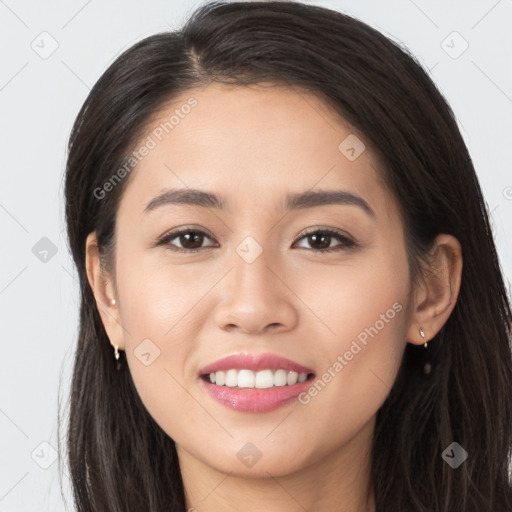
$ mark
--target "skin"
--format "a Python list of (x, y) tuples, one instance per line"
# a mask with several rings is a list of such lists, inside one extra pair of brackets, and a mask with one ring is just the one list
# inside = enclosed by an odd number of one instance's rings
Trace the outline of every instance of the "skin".
[[(432, 270), (413, 291), (407, 261), (403, 227), (395, 200), (379, 179), (379, 163), (369, 146), (352, 162), (337, 147), (354, 129), (334, 115), (321, 100), (307, 93), (280, 87), (214, 85), (186, 92), (164, 107), (151, 126), (156, 126), (193, 96), (199, 103), (133, 170), (117, 211), (114, 275), (104, 274), (100, 269), (95, 234), (91, 232), (86, 245), (87, 270), (101, 316), (112, 344), (124, 350), (139, 396), (156, 422), (176, 442), (188, 507), (207, 512), (243, 509), (247, 511), (376, 511), (370, 478), (370, 450), (376, 414), (388, 395), (397, 374), (406, 343), (424, 344), (418, 328), (422, 326), (428, 340), (434, 337), (452, 312), (460, 286), (462, 260), (459, 242), (449, 235), (438, 235), (432, 250)], [(228, 409), (208, 396), (197, 379), (201, 367), (233, 353), (276, 353), (313, 369), (318, 379), (343, 354), (362, 331), (371, 326), (397, 302), (403, 307), (306, 405), (295, 400), (283, 407), (266, 413), (246, 413)], [(287, 212), (277, 210), (286, 193), (319, 190), (346, 190), (364, 199), (375, 213), (373, 217), (356, 205), (326, 205)], [(165, 205), (143, 214), (146, 205), (165, 188), (197, 188), (224, 196), (229, 208), (222, 210), (183, 205)], [(175, 253), (168, 246), (184, 247), (188, 240), (177, 236), (166, 246), (156, 244), (165, 233), (186, 226), (206, 233), (193, 247), (202, 247), (199, 252)], [(316, 227), (342, 230), (358, 243), (349, 248), (334, 236), (323, 245), (302, 234)], [(249, 265), (235, 250), (246, 236), (253, 236), (264, 252)], [(246, 467), (236, 455), (248, 441), (255, 445), (263, 456), (253, 467)], [(148, 367), (134, 353), (144, 339), (150, 339), (149, 352), (161, 351)], [(322, 254), (314, 250), (329, 245), (341, 250)]]

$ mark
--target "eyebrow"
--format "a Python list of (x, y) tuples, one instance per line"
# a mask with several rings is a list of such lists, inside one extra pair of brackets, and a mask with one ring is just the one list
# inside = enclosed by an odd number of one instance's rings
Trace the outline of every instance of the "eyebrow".
[[(329, 205), (349, 205), (358, 206), (370, 216), (375, 218), (375, 213), (368, 203), (361, 197), (347, 191), (339, 190), (322, 190), (318, 191), (309, 191), (287, 195), (284, 202), (279, 209), (286, 211)], [(176, 204), (196, 206), (208, 208), (225, 209), (226, 205), (225, 199), (212, 193), (196, 189), (173, 189), (167, 190), (152, 199), (143, 210), (145, 214), (165, 205)]]

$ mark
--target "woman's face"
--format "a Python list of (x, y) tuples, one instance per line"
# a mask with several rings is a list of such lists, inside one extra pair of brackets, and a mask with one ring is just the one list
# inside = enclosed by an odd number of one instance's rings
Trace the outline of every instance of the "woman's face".
[[(220, 471), (257, 476), (284, 475), (327, 460), (334, 455), (351, 458), (368, 452), (376, 413), (390, 392), (405, 348), (409, 306), (410, 280), (403, 231), (395, 201), (377, 178), (377, 163), (367, 146), (316, 97), (280, 87), (213, 85), (184, 93), (158, 115), (137, 147), (139, 162), (122, 197), (117, 216), (115, 271), (117, 304), (123, 329), (120, 341), (140, 397), (152, 417), (176, 443), (181, 462), (194, 461)], [(192, 189), (217, 196), (223, 208), (210, 199), (186, 202)], [(322, 201), (319, 192), (340, 192), (336, 199)], [(181, 202), (172, 202), (170, 191), (181, 191)], [(183, 227), (189, 230), (181, 235), (165, 236)], [(311, 195), (294, 201), (286, 198), (306, 193)], [(222, 358), (243, 355), (222, 364)]]

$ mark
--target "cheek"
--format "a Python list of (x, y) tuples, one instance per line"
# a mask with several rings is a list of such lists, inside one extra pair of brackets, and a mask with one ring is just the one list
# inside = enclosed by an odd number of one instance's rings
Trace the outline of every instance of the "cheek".
[(394, 383), (401, 361), (406, 340), (409, 281), (408, 265), (404, 253), (390, 249), (386, 256), (376, 257), (368, 260), (368, 264), (354, 265), (350, 267), (328, 268), (316, 275), (315, 283), (319, 286), (315, 294), (309, 291), (309, 297), (315, 297), (315, 305), (311, 308), (317, 313), (324, 325), (318, 324), (324, 334), (316, 347), (323, 357), (323, 366), (316, 382), (301, 399), (301, 403), (310, 410), (308, 414), (317, 418), (317, 424), (322, 421), (329, 422), (335, 431), (349, 435), (349, 429), (359, 428), (375, 414), (387, 397)]
[(196, 313), (193, 309), (195, 303), (203, 297), (211, 286), (210, 280), (198, 278), (196, 266), (173, 265), (166, 263), (165, 258), (161, 257), (155, 258), (153, 249), (146, 252), (135, 249), (125, 250), (118, 263), (118, 291), (123, 300), (121, 313), (132, 344), (142, 336), (157, 340), (170, 340), (186, 325), (190, 325), (190, 318)]
[(331, 357), (335, 352), (349, 347), (352, 340), (358, 340), (370, 349), (369, 339), (379, 339), (379, 346), (383, 348), (386, 343), (402, 340), (406, 324), (405, 319), (406, 303), (409, 291), (409, 276), (407, 262), (404, 256), (399, 252), (381, 257), (365, 257), (353, 264), (317, 266), (313, 272), (304, 275), (312, 274), (312, 278), (306, 278), (301, 286), (293, 288), (315, 314), (318, 321), (313, 321), (322, 337), (324, 347)]
[[(194, 342), (198, 337), (195, 328), (201, 323), (194, 305), (206, 294), (211, 285), (208, 280), (202, 281), (188, 271), (184, 273), (179, 269), (163, 265), (161, 260), (156, 264), (135, 251), (122, 251), (117, 264), (117, 287), (121, 302), (120, 310), (123, 329), (127, 360), (137, 392), (148, 411), (161, 427), (169, 433), (176, 431), (180, 422), (177, 418), (197, 415), (193, 402), (184, 387), (186, 380), (186, 363), (197, 349)], [(179, 417), (175, 411), (180, 411)]]

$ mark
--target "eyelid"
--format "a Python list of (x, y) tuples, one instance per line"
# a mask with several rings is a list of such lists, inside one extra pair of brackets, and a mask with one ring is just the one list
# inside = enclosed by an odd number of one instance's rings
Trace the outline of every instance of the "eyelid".
[(323, 226), (315, 226), (308, 228), (297, 236), (297, 241), (304, 237), (310, 234), (318, 232), (322, 232), (331, 234), (335, 234), (342, 237), (353, 240), (353, 238), (350, 234), (345, 231), (338, 228), (329, 227)]

